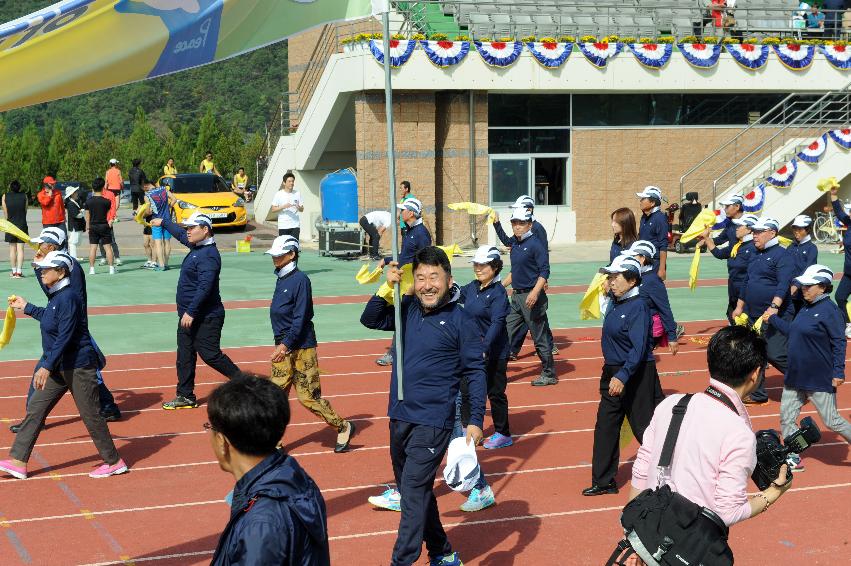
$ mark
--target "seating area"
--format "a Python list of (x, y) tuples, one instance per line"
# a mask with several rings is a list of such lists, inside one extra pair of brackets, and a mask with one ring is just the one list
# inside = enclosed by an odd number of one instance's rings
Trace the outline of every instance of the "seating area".
[[(813, 31), (793, 29), (792, 19), (794, 11), (790, 0), (738, 0), (729, 12), (735, 19), (735, 27), (725, 30), (707, 15), (708, 0), (604, 0), (599, 2), (573, 0), (432, 0), (439, 3), (442, 15), (453, 17), (462, 31), (473, 37), (511, 37), (572, 35), (577, 37), (587, 35), (602, 37), (609, 35), (657, 37), (661, 35), (687, 36), (692, 34), (750, 36), (772, 35), (779, 36), (799, 36), (802, 30), (805, 35)], [(842, 13), (827, 14), (827, 29), (823, 32), (815, 31), (815, 36), (836, 37), (847, 30), (840, 30)], [(407, 3), (422, 5), (430, 2)], [(829, 25), (835, 19), (837, 25)]]

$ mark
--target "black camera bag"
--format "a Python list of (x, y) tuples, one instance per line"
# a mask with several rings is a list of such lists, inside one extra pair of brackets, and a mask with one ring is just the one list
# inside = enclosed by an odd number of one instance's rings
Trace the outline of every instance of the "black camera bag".
[[(616, 560), (623, 560), (634, 552), (649, 566), (673, 565), (684, 566), (725, 566), (733, 564), (733, 554), (727, 542), (728, 528), (714, 512), (698, 505), (672, 490), (667, 484), (657, 489), (646, 489), (626, 505), (622, 512), (621, 521), (626, 537), (617, 547), (606, 566), (624, 563)], [(673, 407), (673, 415), (658, 466), (664, 468), (670, 467), (676, 441), (691, 395), (686, 395)]]

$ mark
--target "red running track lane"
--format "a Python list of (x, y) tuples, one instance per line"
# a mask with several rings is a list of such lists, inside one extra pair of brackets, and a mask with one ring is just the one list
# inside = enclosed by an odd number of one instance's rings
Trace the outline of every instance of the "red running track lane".
[[(68, 396), (59, 403), (48, 426), (39, 439), (29, 481), (0, 480), (0, 552), (4, 564), (24, 563), (15, 547), (28, 551), (31, 564), (163, 564), (207, 564), (229, 511), (221, 500), (232, 487), (232, 477), (217, 469), (201, 426), (206, 419), (205, 410), (162, 412), (156, 407), (173, 394), (174, 374), (172, 353), (110, 357), (108, 378), (129, 418), (110, 425), (123, 456), (133, 465), (130, 474), (100, 482), (84, 476), (97, 458)], [(497, 495), (498, 505), (481, 513), (465, 514), (456, 509), (463, 497), (438, 484), (439, 503), (451, 540), (467, 564), (553, 564), (552, 555), (566, 556), (560, 563), (598, 565), (606, 559), (618, 538), (618, 512), (626, 500), (626, 489), (616, 496), (584, 498), (578, 492), (587, 486), (600, 364), (599, 328), (556, 331), (561, 384), (540, 390), (527, 385), (539, 368), (530, 352), (509, 365), (513, 433), (518, 436), (515, 447), (478, 453)], [(359, 431), (353, 452), (341, 456), (330, 452), (335, 433), (293, 402), (293, 420), (284, 439), (287, 447), (323, 489), (328, 508), (333, 563), (388, 565), (399, 515), (369, 508), (365, 500), (392, 479), (387, 450), (386, 401), (389, 372), (372, 363), (387, 341), (372, 341), (324, 344), (320, 348), (324, 391), (340, 414), (358, 419)], [(845, 502), (851, 493), (851, 474), (845, 466), (847, 447), (836, 434), (825, 432), (823, 442), (806, 457), (807, 471), (797, 476), (793, 490), (763, 516), (733, 527), (731, 539), (739, 564), (784, 563), (837, 564), (847, 555), (844, 534), (823, 526), (843, 523)], [(704, 349), (686, 337), (679, 356), (661, 355), (659, 366), (665, 391), (699, 390), (706, 381)], [(32, 361), (0, 364), (0, 416), (19, 417)], [(755, 428), (777, 427), (780, 376), (771, 371), (768, 384), (775, 403), (751, 410)], [(239, 363), (261, 372), (271, 348), (235, 348), (228, 353)], [(198, 372), (198, 394), (205, 395), (223, 378), (204, 366)], [(635, 443), (624, 451), (618, 481), (627, 483)], [(711, 323), (692, 323), (686, 326), (691, 334), (706, 334), (718, 326)], [(851, 411), (851, 394), (840, 389), (839, 402), (843, 415)], [(14, 438), (6, 429), (0, 430), (0, 446), (5, 451)], [(819, 521), (800, 520), (818, 513)]]

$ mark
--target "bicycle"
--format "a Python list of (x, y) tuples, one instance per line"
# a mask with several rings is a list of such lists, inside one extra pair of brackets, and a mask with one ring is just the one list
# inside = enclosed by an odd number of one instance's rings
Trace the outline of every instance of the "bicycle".
[(817, 212), (813, 227), (813, 238), (819, 243), (839, 243), (841, 239), (840, 231), (836, 224), (837, 220), (832, 210), (828, 212)]

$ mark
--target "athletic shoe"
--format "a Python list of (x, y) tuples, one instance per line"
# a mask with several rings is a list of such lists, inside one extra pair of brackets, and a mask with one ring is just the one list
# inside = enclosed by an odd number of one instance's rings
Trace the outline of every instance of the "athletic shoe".
[(743, 404), (751, 406), (761, 406), (769, 404), (769, 399), (759, 400), (754, 400), (749, 394), (742, 399)]
[(172, 401), (166, 402), (161, 405), (164, 410), (191, 409), (198, 408), (197, 400), (191, 400), (185, 397), (177, 395)]
[(384, 491), (381, 495), (375, 496), (370, 496), (367, 501), (372, 505), (379, 508), (399, 512), (401, 511), (400, 504), (401, 497), (399, 491), (388, 486), (388, 489)]
[[(342, 444), (338, 441), (335, 445), (334, 452), (337, 453), (342, 453), (348, 451), (351, 440), (356, 432), (356, 428), (355, 424), (351, 421), (346, 421), (348, 425), (348, 429), (349, 433), (347, 439)], [(339, 440), (339, 434), (338, 437)]]
[(542, 375), (537, 378), (531, 382), (531, 386), (545, 386), (554, 385), (558, 383), (558, 379), (555, 377), (547, 377)]
[(12, 433), (17, 434), (20, 430), (22, 427), (23, 422), (19, 422), (10, 426), (9, 429)]
[(552, 355), (556, 355), (559, 354), (559, 350), (555, 344), (554, 344), (552, 348), (551, 353)]
[(18, 479), (27, 479), (27, 472), (26, 467), (19, 467), (12, 464), (11, 460), (2, 460), (0, 463), (0, 470)]
[(112, 275), (116, 274), (116, 270), (115, 266), (110, 266), (109, 269), (109, 274)]
[(114, 263), (115, 266), (121, 266), (122, 264), (122, 262), (120, 258), (115, 258)]
[(122, 474), (127, 472), (128, 468), (123, 459), (119, 459), (119, 461), (112, 465), (104, 463), (89, 474), (89, 477), (94, 478), (104, 478), (109, 476)]
[(166, 270), (166, 268), (160, 266), (155, 264), (155, 266), (151, 269), (156, 272), (161, 272)]
[(683, 336), (685, 332), (684, 325), (680, 324), (676, 324), (676, 335), (677, 339), (678, 339)]
[(507, 436), (497, 432), (492, 435), (485, 440), (482, 446), (487, 449), (495, 449), (507, 447), (513, 445), (513, 440), (511, 436)]
[(115, 422), (120, 420), (122, 416), (120, 410), (116, 407), (115, 409), (108, 411), (101, 410), (100, 415), (108, 422)]
[(492, 490), (490, 486), (487, 486), (481, 490), (474, 488), (471, 492), (466, 502), (461, 505), (460, 509), (465, 512), (474, 512), (482, 510), (495, 504), (495, 498)]
[(845, 333), (845, 334), (847, 338), (851, 338), (851, 324), (846, 324)]
[(89, 270), (89, 275), (95, 275), (95, 271), (94, 267), (90, 267)]
[(510, 353), (508, 359), (510, 361), (516, 361), (518, 358), (518, 354), (516, 353)]
[(794, 473), (805, 471), (805, 467), (800, 456), (796, 454), (790, 454), (788, 460), (792, 462), (788, 469)]
[(99, 266), (103, 266), (107, 264), (106, 259), (104, 258), (100, 258), (97, 263)]
[(429, 566), (464, 566), (457, 552), (453, 552), (453, 553), (438, 557), (432, 558), (430, 559)]
[(389, 350), (382, 356), (376, 360), (376, 364), (383, 366), (389, 366), (393, 364), (393, 359)]

